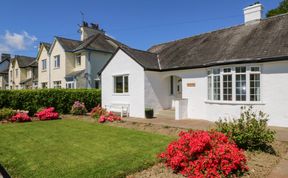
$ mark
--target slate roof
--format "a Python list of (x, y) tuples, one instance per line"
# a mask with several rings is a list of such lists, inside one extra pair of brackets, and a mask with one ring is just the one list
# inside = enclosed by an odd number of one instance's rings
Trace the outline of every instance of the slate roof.
[(76, 48), (82, 43), (82, 41), (70, 39), (65, 38), (61, 37), (55, 37), (63, 48), (64, 48), (65, 51), (67, 51), (71, 52)]
[(15, 56), (12, 60), (12, 61), (17, 60), (18, 64), (20, 68), (28, 67), (31, 63), (35, 61), (35, 58), (26, 56)]
[(86, 70), (81, 70), (79, 71), (74, 71), (66, 75), (65, 78), (70, 77), (74, 77), (78, 76), (84, 72)]
[(8, 74), (9, 70), (10, 69), (5, 69), (1, 71), (0, 70), (0, 75), (3, 75)]
[(159, 55), (160, 70), (170, 70), (186, 68), (208, 67), (209, 66), (233, 63), (261, 62), (273, 60), (288, 59), (288, 14), (285, 14), (261, 20), (259, 23), (246, 25), (245, 24), (212, 32), (194, 36), (174, 41), (153, 46), (148, 51)]
[(132, 58), (147, 70), (159, 70), (159, 65), (158, 61), (157, 54), (146, 51), (144, 51), (127, 47), (121, 47), (121, 49), (125, 52)]
[(41, 41), (41, 45), (43, 45), (46, 50), (49, 51), (51, 46), (51, 44), (50, 43), (42, 42)]
[(28, 82), (32, 81), (32, 78), (28, 78), (30, 79), (25, 79), (21, 81), (20, 80), (20, 84), (24, 84)]

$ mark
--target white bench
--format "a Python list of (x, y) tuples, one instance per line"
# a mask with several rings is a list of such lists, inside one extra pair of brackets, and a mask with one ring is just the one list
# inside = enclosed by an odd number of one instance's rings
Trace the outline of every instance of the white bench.
[(106, 110), (110, 112), (111, 110), (111, 112), (115, 112), (120, 113), (121, 118), (122, 117), (125, 115), (127, 117), (129, 117), (129, 106), (130, 106), (129, 104), (125, 104), (115, 103), (116, 104), (106, 105), (105, 106)]

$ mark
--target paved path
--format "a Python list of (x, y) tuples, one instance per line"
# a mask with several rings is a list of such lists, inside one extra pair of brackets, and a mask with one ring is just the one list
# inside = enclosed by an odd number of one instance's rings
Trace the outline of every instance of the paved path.
[(269, 178), (288, 178), (288, 152), (284, 157), (284, 158), (280, 160), (280, 161), (276, 167), (274, 167), (274, 168), (268, 177)]

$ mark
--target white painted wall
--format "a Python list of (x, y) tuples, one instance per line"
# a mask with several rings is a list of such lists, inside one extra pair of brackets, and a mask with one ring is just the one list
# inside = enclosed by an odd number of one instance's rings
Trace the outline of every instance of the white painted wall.
[[(138, 117), (142, 118), (146, 116), (144, 111), (145, 107), (144, 100), (144, 69), (137, 63), (121, 50), (119, 50), (114, 57), (106, 67), (102, 73), (101, 77), (102, 81), (102, 106), (105, 107), (105, 105), (110, 105), (114, 103), (126, 104), (130, 104), (130, 117)], [(113, 76), (118, 75), (123, 74), (129, 74), (129, 94), (114, 94), (113, 87), (114, 87), (113, 80)]]

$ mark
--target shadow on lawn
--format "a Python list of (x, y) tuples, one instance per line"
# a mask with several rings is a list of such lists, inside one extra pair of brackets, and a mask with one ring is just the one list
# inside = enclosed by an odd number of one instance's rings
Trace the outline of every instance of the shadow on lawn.
[(0, 164), (0, 178), (2, 173), (2, 177), (5, 178), (12, 178), (10, 176), (3, 166)]

